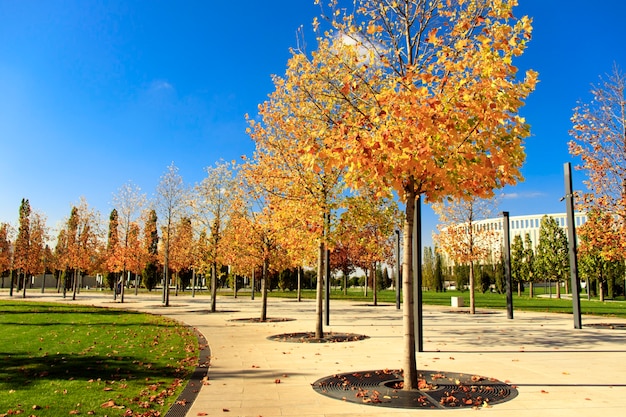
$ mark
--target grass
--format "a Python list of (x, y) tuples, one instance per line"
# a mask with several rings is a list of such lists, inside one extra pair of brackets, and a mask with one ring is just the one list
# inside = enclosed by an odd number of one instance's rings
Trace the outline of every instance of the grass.
[[(572, 300), (564, 298), (558, 299), (552, 293), (552, 298), (538, 292), (533, 298), (526, 295), (518, 296), (514, 292), (513, 301), (514, 310), (559, 313), (572, 314)], [(619, 317), (626, 318), (626, 302), (612, 300), (601, 302), (597, 300), (587, 300), (585, 295), (581, 295), (581, 310), (582, 314)], [(432, 305), (451, 306), (451, 297), (463, 297), (467, 307), (469, 303), (469, 291), (454, 291), (441, 292), (429, 291), (423, 291), (423, 301), (425, 305)], [(493, 309), (507, 309), (506, 298), (505, 294), (475, 292), (476, 308)], [(345, 299), (362, 302), (372, 302), (372, 293), (370, 289), (366, 298), (363, 294), (363, 289), (350, 288), (347, 296), (340, 290), (331, 290), (331, 299)], [(395, 292), (391, 290), (378, 291), (378, 303), (395, 303)], [(296, 298), (296, 291), (275, 291), (267, 294), (272, 297)], [(315, 290), (302, 290), (302, 297), (306, 299), (315, 299)]]
[(183, 388), (182, 384), (194, 370), (197, 359), (197, 339), (192, 330), (164, 317), (112, 309), (60, 304), (16, 301), (0, 301), (0, 416), (19, 414), (38, 417), (72, 415), (123, 416), (163, 416)]

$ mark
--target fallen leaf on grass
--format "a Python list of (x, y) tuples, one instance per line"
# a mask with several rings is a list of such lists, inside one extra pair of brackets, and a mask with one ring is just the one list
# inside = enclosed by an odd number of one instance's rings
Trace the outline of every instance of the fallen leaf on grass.
[(100, 405), (102, 406), (100, 407), (104, 408), (113, 407), (115, 404), (116, 403), (112, 400), (110, 400), (106, 402)]

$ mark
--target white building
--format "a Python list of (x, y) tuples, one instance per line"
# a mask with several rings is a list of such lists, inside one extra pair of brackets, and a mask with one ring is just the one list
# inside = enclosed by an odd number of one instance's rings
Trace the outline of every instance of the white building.
[[(510, 240), (511, 245), (515, 236), (520, 235), (523, 241), (528, 233), (533, 245), (534, 250), (539, 242), (539, 233), (541, 220), (545, 214), (535, 214), (537, 215), (509, 216), (510, 231)], [(485, 228), (496, 231), (500, 236), (500, 246), (503, 246), (503, 229), (504, 217), (498, 217), (474, 222), (475, 228)], [(554, 218), (559, 226), (567, 232), (567, 224), (566, 213), (558, 213), (554, 214), (547, 214), (548, 217)], [(575, 227), (578, 228), (587, 221), (587, 213), (575, 212)]]

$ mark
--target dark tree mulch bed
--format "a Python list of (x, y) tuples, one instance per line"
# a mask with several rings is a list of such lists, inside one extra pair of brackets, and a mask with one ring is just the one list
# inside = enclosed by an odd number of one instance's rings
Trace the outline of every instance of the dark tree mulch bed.
[(293, 321), (296, 319), (290, 318), (267, 318), (264, 320), (259, 319), (261, 318), (239, 318), (235, 319), (231, 319), (230, 321), (237, 322), (258, 323), (267, 323), (280, 322)]
[(600, 328), (604, 329), (621, 330), (626, 330), (626, 324), (622, 323), (592, 323), (588, 324), (584, 324), (585, 327)]
[(323, 338), (315, 338), (315, 332), (299, 332), (297, 333), (289, 333), (270, 336), (267, 338), (270, 340), (283, 342), (302, 343), (333, 343), (350, 342), (363, 340), (368, 338), (369, 336), (349, 333), (343, 333), (325, 332)]
[(403, 376), (401, 370), (377, 370), (338, 374), (320, 379), (312, 384), (313, 389), (323, 395), (353, 403), (396, 408), (435, 409), (466, 408), (481, 408), (508, 401), (516, 397), (518, 393), (514, 387), (494, 379), (481, 376), (447, 372), (425, 371), (418, 371), (418, 389), (403, 391)]

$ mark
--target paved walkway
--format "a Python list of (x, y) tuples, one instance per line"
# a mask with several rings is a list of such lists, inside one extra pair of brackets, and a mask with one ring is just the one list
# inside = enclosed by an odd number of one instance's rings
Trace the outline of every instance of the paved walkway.
[[(350, 403), (320, 395), (310, 385), (320, 378), (344, 372), (401, 368), (402, 342), (402, 315), (393, 304), (375, 307), (353, 302), (331, 300), (331, 325), (325, 330), (363, 334), (370, 338), (357, 342), (314, 344), (292, 343), (271, 341), (266, 338), (277, 334), (314, 331), (314, 302), (270, 299), (268, 303), (268, 317), (294, 320), (265, 323), (254, 323), (232, 320), (259, 317), (261, 303), (259, 299), (220, 297), (217, 301), (218, 313), (208, 313), (209, 299), (205, 296), (172, 296), (170, 308), (161, 307), (159, 295), (126, 295), (125, 304), (114, 304), (111, 297), (95, 293), (82, 293), (75, 302), (120, 307), (165, 315), (197, 328), (207, 338), (212, 354), (208, 385), (203, 386), (186, 416), (251, 416), (344, 417), (370, 415), (414, 416), (453, 413), (460, 416), (488, 413), (502, 417), (526, 417), (623, 415), (626, 405), (626, 329), (595, 328), (588, 325), (612, 323), (626, 325), (626, 319), (583, 317), (583, 329), (574, 329), (572, 316), (566, 315), (528, 313), (516, 311), (514, 320), (507, 320), (505, 312), (480, 310), (473, 316), (450, 307), (424, 307), (424, 353), (418, 353), (418, 369), (462, 373), (490, 377), (509, 383), (517, 388), (519, 395), (510, 401), (479, 410), (461, 409), (451, 411), (400, 409)], [(28, 300), (62, 301), (57, 294), (38, 294), (33, 291), (26, 296)], [(5, 293), (0, 293), (1, 299), (9, 298)]]

